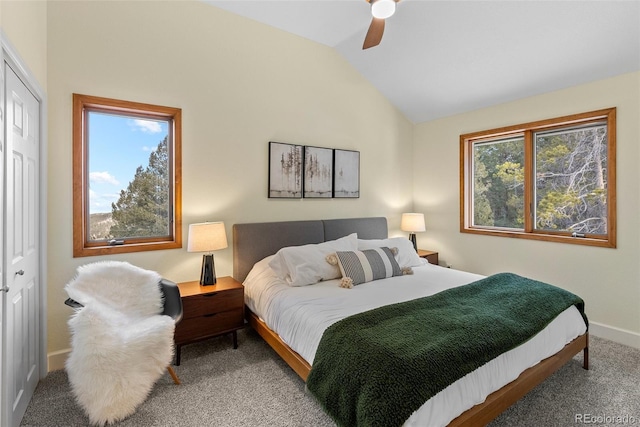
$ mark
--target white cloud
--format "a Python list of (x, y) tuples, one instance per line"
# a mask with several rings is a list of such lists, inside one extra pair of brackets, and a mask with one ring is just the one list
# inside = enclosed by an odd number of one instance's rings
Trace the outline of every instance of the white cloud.
[(138, 119), (134, 119), (133, 122), (134, 127), (143, 132), (153, 134), (162, 132), (162, 127), (160, 123), (155, 121)]
[(94, 191), (90, 189), (90, 214), (105, 212), (111, 212), (112, 208), (111, 204), (117, 202), (120, 196), (118, 193), (99, 193)]
[(105, 183), (115, 185), (119, 185), (118, 180), (108, 172), (90, 172), (89, 177), (91, 183)]

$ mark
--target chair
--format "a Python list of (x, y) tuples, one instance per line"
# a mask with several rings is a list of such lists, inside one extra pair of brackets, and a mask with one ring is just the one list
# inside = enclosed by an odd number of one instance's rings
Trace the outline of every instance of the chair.
[(69, 322), (72, 338), (72, 349), (65, 366), (76, 399), (88, 415), (92, 424), (102, 425), (120, 420), (132, 414), (146, 398), (156, 382), (167, 369), (176, 384), (181, 384), (171, 365), (174, 355), (174, 327), (182, 318), (182, 303), (177, 285), (152, 271), (142, 269), (125, 262), (113, 261), (104, 261), (80, 266), (75, 278), (66, 285), (65, 289), (70, 296), (64, 303), (76, 309)]
[[(183, 316), (183, 308), (181, 296), (177, 284), (171, 281), (165, 279), (161, 279), (160, 284), (160, 288), (163, 295), (163, 301), (164, 301), (162, 314), (171, 317), (176, 325), (180, 322)], [(167, 365), (167, 369), (175, 384), (179, 385), (180, 381), (171, 365)]]

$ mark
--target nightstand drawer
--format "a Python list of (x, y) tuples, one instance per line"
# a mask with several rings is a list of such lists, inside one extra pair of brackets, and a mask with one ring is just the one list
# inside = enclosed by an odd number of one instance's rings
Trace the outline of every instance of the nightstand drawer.
[(237, 330), (244, 328), (244, 289), (241, 283), (228, 276), (218, 277), (215, 285), (205, 286), (196, 281), (178, 283), (183, 306), (183, 318), (176, 326), (174, 339), (176, 345), (175, 364), (180, 366), (181, 346), (224, 334), (232, 334), (233, 340), (233, 348), (237, 349)]
[(218, 335), (222, 333), (243, 327), (244, 323), (243, 312), (243, 308), (215, 313), (193, 318), (184, 319), (178, 323), (175, 333), (175, 339), (176, 343), (182, 343), (196, 339), (202, 339), (211, 336)]
[(198, 295), (191, 296), (187, 298), (183, 298), (183, 309), (184, 317), (182, 321), (192, 318), (197, 318), (206, 315), (237, 309), (242, 310), (244, 304), (243, 289), (233, 289), (231, 290), (221, 291)]

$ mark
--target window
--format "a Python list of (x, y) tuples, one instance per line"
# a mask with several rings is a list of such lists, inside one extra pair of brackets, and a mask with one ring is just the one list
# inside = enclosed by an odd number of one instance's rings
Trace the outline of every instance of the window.
[(615, 136), (616, 108), (587, 113), (468, 134), (460, 135), (461, 165), (461, 232), (523, 238), (608, 247), (616, 247)]
[(73, 94), (73, 247), (74, 257), (177, 248), (182, 247), (181, 218), (181, 109)]

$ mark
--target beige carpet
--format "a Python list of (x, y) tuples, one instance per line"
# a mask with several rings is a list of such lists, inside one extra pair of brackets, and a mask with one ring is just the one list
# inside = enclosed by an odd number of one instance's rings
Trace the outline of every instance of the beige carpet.
[[(239, 348), (233, 351), (230, 337), (221, 337), (183, 347), (181, 366), (175, 368), (183, 384), (175, 386), (168, 374), (157, 383), (148, 399), (133, 416), (115, 425), (122, 426), (179, 426), (183, 427), (224, 426), (335, 426), (310, 395), (305, 393), (304, 384), (253, 330), (246, 329), (238, 333)], [(616, 417), (634, 417), (636, 425), (640, 423), (640, 350), (634, 349), (590, 336), (590, 371), (583, 370), (581, 354), (513, 406), (492, 423), (491, 427), (542, 426), (568, 426), (586, 424), (593, 426), (615, 425)], [(74, 400), (64, 371), (56, 371), (49, 374), (38, 386), (21, 425), (39, 427), (88, 426), (88, 419)], [(590, 423), (576, 421), (576, 417), (591, 419)]]

